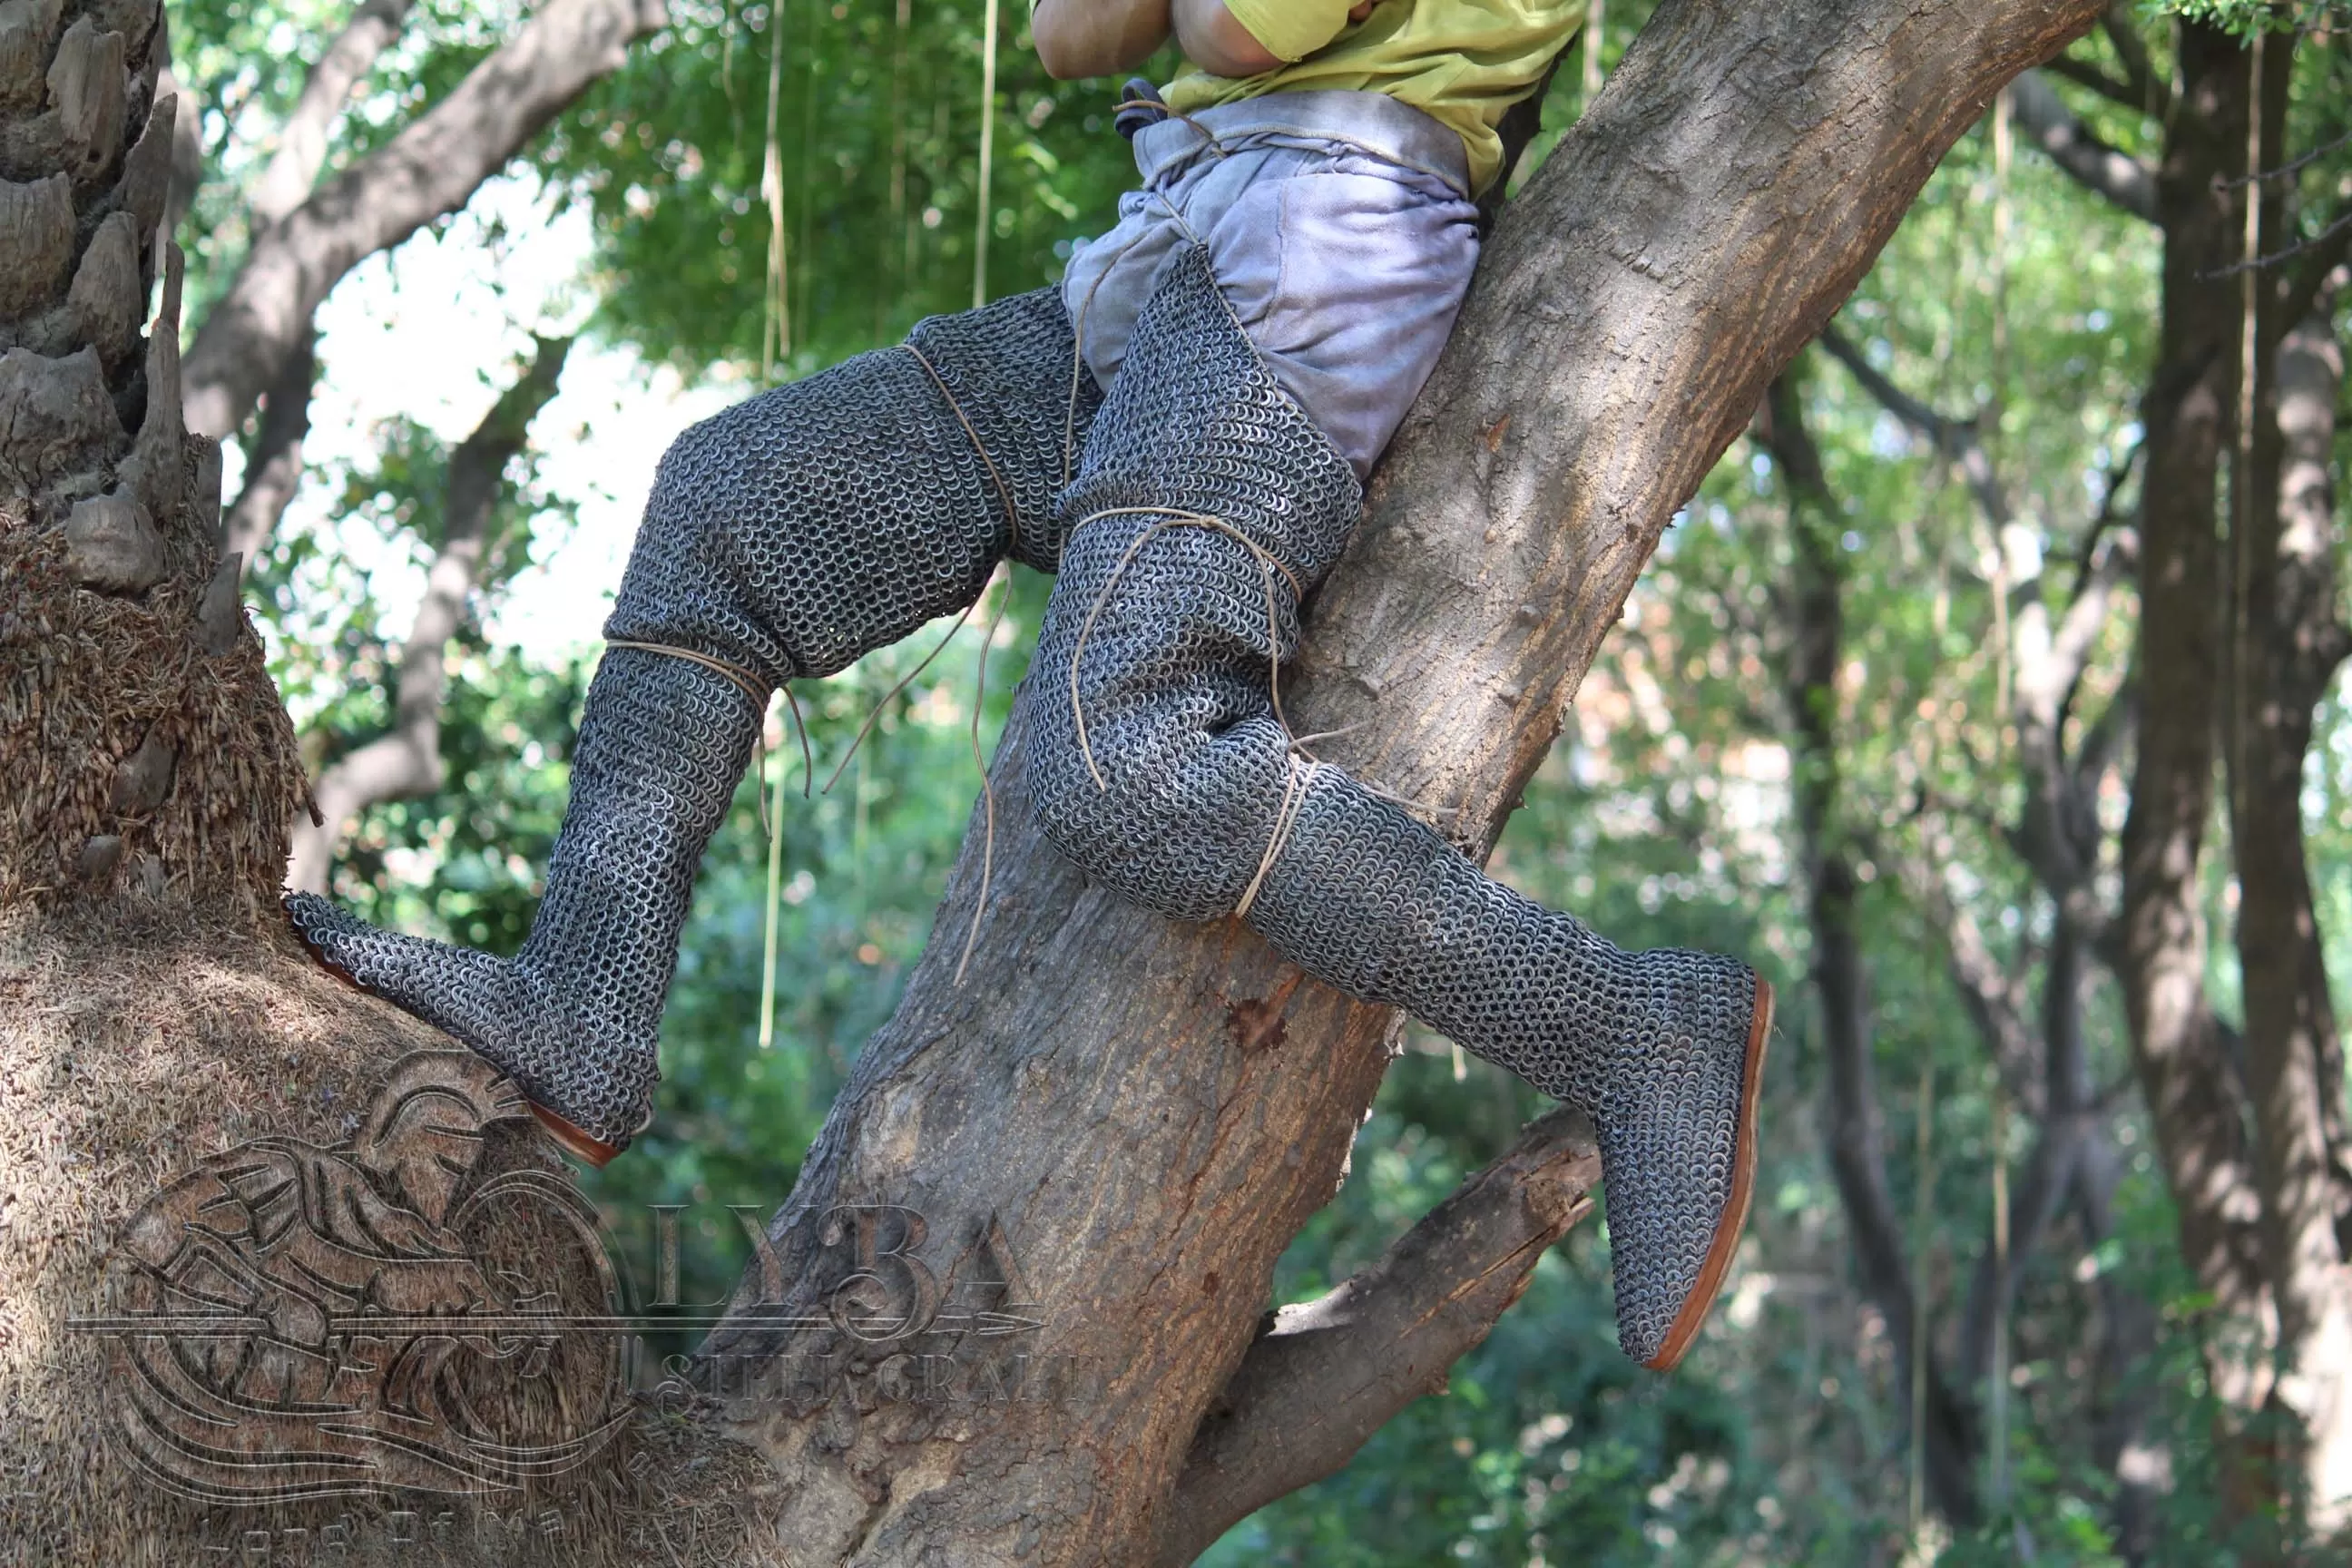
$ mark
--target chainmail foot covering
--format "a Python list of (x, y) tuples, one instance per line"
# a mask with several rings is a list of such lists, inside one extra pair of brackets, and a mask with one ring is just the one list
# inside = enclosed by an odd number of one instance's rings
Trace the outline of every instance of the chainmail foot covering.
[(311, 894), (287, 900), (298, 931), (323, 962), (365, 989), (445, 1029), (515, 1079), (529, 1099), (609, 1148), (623, 1148), (648, 1119), (656, 1079), (657, 1028), (702, 848), (725, 812), (761, 725), (761, 709), (729, 678), (684, 660), (636, 649), (610, 648), (593, 680), (572, 765), (572, 802), (550, 862), (546, 891), (523, 946), (512, 961), (372, 928)]
[(1593, 1118), (1602, 1159), (1621, 1347), (1639, 1363), (1657, 1358), (1707, 1268), (1724, 1223), (1741, 1219), (1743, 1114), (1759, 994), (1753, 971), (1731, 959), (1685, 951), (1623, 952), (1567, 915), (1547, 909), (1486, 878), (1436, 833), (1331, 769), (1320, 769), (1304, 784), (1285, 846), (1249, 912), (1252, 923), (1279, 952), (1355, 996), (1402, 1006), (1441, 1033)]
[[(1073, 334), (1055, 290), (1043, 289), (917, 326), (907, 347), (865, 354), (819, 375), (750, 400), (687, 431), (664, 458), (606, 636), (715, 658), (757, 684), (830, 673), (975, 598), (1005, 552), (1050, 569), (1061, 547), (1052, 503), (1100, 398), (1091, 375), (1076, 375)], [(513, 961), (374, 930), (308, 894), (287, 900), (298, 931), (321, 960), (357, 984), (446, 1029), (517, 1079), (528, 1098), (610, 1152), (623, 1147), (649, 1117), (658, 1025), (699, 859), (741, 776), (761, 722), (761, 701), (722, 672), (670, 654), (612, 646), (591, 686), (572, 771), (572, 799), (530, 936)]]
[(1491, 880), (1436, 833), (1337, 770), (1296, 760), (1269, 696), (1268, 658), (1295, 649), (1297, 602), (1334, 564), (1357, 519), (1360, 499), (1350, 468), (1258, 363), (1194, 249), (1171, 261), (1141, 320), (1063, 507), (1072, 531), (1031, 670), (1031, 786), (1042, 830), (1092, 877), (1171, 919), (1222, 919), (1247, 900), (1246, 918), (1285, 958), (1361, 999), (1397, 1005), (1595, 1120), (1602, 1150), (1622, 1347), (1638, 1362), (1656, 1359), (1740, 1219), (1743, 1116), (1759, 994), (1752, 971), (1732, 960), (1675, 951), (1633, 955)]
[(688, 430), (665, 455), (606, 637), (664, 643), (715, 656), (770, 681), (828, 675), (974, 600), (1004, 554), (1050, 572), (1061, 549), (1053, 502), (1101, 398), (1091, 374), (1076, 374), (1073, 332), (1056, 291), (1046, 288), (917, 325), (905, 346), (861, 354), (827, 371), (748, 400)]

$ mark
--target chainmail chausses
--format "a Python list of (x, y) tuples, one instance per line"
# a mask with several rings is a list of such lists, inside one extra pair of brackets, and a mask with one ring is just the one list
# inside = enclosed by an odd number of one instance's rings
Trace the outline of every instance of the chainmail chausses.
[[(1289, 773), (1287, 740), (1269, 700), (1269, 658), (1296, 651), (1298, 599), (1334, 565), (1360, 515), (1362, 492), (1348, 462), (1265, 367), (1212, 281), (1202, 249), (1191, 246), (1165, 264), (1061, 509), (1069, 535), (1032, 664), (1032, 795), (1043, 832), (1092, 876), (1166, 917), (1201, 921), (1233, 913), (1263, 859)], [(1078, 704), (1069, 697), (1072, 664), (1077, 667)]]
[(690, 428), (665, 454), (606, 637), (685, 646), (721, 658), (770, 682), (827, 675), (973, 601), (1004, 554), (1052, 571), (1060, 549), (1052, 504), (1101, 398), (1090, 374), (1074, 376), (1075, 336), (1056, 290), (1045, 288), (917, 325), (905, 346), (861, 354), (828, 371), (756, 396)]
[(1277, 952), (1355, 996), (1402, 1006), (1444, 1035), (1593, 1117), (1602, 1157), (1621, 1345), (1636, 1362), (1653, 1359), (1700, 1277), (1733, 1192), (1748, 1049), (1756, 999), (1754, 973), (1731, 958), (1671, 949), (1629, 954), (1581, 925), (1489, 879), (1435, 832), (1334, 770), (1319, 769), (1303, 784), (1284, 847), (1248, 912), (1251, 922)]
[[(1051, 500), (1065, 481), (1066, 441), (1083, 442), (1099, 396), (1090, 374), (1074, 377), (1074, 336), (1055, 292), (1041, 289), (963, 314), (920, 322), (905, 347), (863, 354), (823, 374), (748, 401), (687, 431), (664, 458), (606, 637), (612, 641), (589, 692), (572, 772), (572, 797), (530, 933), (513, 961), (373, 929), (312, 895), (287, 900), (297, 929), (320, 959), (366, 989), (444, 1028), (516, 1079), (533, 1103), (613, 1150), (624, 1146), (650, 1116), (658, 1026), (699, 859), (742, 774), (762, 721), (762, 695), (744, 688), (829, 672), (973, 600), (1005, 551), (1049, 567), (1060, 549)], [(719, 668), (622, 643), (655, 643), (733, 668), (742, 682)]]
[(1352, 995), (1403, 1007), (1463, 1045), (1593, 1116), (1602, 1149), (1622, 1345), (1637, 1361), (1653, 1359), (1699, 1279), (1731, 1198), (1756, 984), (1751, 971), (1731, 960), (1680, 952), (1627, 954), (1578, 924), (1491, 881), (1438, 834), (1339, 771), (1294, 757), (1269, 693), (1269, 655), (1294, 651), (1298, 598), (1329, 571), (1357, 520), (1360, 499), (1350, 468), (1266, 373), (1221, 300), (1197, 248), (1171, 260), (1142, 317), (1063, 510), (1072, 530), (1030, 674), (1032, 790), (1043, 831), (1094, 878), (1171, 919), (1220, 919), (1239, 908), (1278, 952)]

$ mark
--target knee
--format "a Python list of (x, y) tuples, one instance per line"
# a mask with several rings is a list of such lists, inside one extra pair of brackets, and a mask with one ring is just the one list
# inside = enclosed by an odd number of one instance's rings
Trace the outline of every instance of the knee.
[(1193, 721), (1184, 704), (1172, 700), (1158, 712), (1087, 727), (1083, 742), (1071, 722), (1066, 686), (1045, 689), (1046, 705), (1060, 708), (1062, 722), (1043, 722), (1033, 734), (1029, 768), (1032, 808), (1043, 835), (1091, 879), (1167, 919), (1213, 921), (1233, 913), (1263, 858), (1279, 811), (1287, 763), (1283, 738), (1271, 720), (1252, 720), (1213, 733)]
[(1033, 813), (1041, 831), (1065, 857), (1098, 880), (1114, 871), (1120, 859), (1121, 825), (1131, 810), (1136, 780), (1123, 770), (1118, 775), (1126, 788), (1114, 788), (1099, 760), (1091, 753), (1092, 740), (1082, 742), (1068, 718), (1069, 693), (1065, 683), (1052, 681), (1040, 686), (1041, 705), (1063, 710), (1038, 725), (1029, 749), (1028, 783)]
[(1167, 776), (1154, 777), (1128, 758), (1103, 768), (1100, 781), (1075, 746), (1038, 755), (1033, 763), (1033, 808), (1044, 837), (1093, 880), (1164, 918), (1197, 921), (1219, 919), (1234, 910), (1243, 884), (1235, 884), (1214, 852), (1215, 825), (1185, 812), (1170, 798)]
[(727, 408), (688, 427), (670, 443), (659, 459), (640, 526), (641, 545), (647, 535), (699, 538), (706, 531), (737, 514), (757, 486), (757, 453), (779, 446), (794, 421), (793, 387), (769, 392)]

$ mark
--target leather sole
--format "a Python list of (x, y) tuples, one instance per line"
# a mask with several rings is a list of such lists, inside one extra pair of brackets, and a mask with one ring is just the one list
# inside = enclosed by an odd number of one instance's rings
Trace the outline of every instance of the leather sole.
[(625, 1145), (608, 1144), (593, 1138), (561, 1116), (526, 1097), (525, 1103), (548, 1133), (568, 1152), (600, 1170), (625, 1150)]
[(1737, 1130), (1734, 1182), (1727, 1205), (1699, 1277), (1654, 1356), (1641, 1364), (1651, 1371), (1670, 1372), (1680, 1363), (1710, 1314), (1743, 1230), (1751, 1202), (1756, 1163), (1756, 1128), (1762, 1069), (1774, 1012), (1774, 995), (1769, 984), (1758, 974), (1750, 1033), (1745, 1053), (1740, 1108)]

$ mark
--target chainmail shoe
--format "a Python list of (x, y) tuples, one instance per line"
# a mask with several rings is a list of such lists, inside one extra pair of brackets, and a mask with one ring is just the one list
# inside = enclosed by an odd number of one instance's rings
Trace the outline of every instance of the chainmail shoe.
[(445, 1029), (515, 1079), (538, 1117), (568, 1149), (600, 1165), (616, 1154), (650, 1119), (658, 1024), (701, 851), (727, 809), (761, 725), (764, 709), (730, 678), (683, 659), (618, 647), (607, 651), (592, 683), (572, 763), (572, 801), (549, 865), (546, 891), (524, 944), (512, 960), (372, 928), (315, 895), (293, 894), (287, 904), (298, 931), (320, 961), (354, 984)]
[(1632, 954), (1486, 878), (1441, 836), (1339, 771), (1297, 756), (1270, 698), (1269, 665), (1296, 650), (1297, 603), (1334, 564), (1357, 520), (1361, 497), (1349, 465), (1258, 362), (1194, 248), (1167, 265), (1063, 503), (1070, 533), (1030, 675), (1031, 787), (1042, 830), (1093, 877), (1167, 917), (1202, 921), (1240, 912), (1285, 958), (1363, 1000), (1402, 1006), (1474, 1051), (1593, 1116), (1602, 1152), (1622, 1348), (1660, 1371), (1676, 1363), (1706, 1319), (1744, 1223), (1754, 1166), (1756, 1098), (1772, 1005), (1769, 987), (1744, 963), (1678, 951)]
[(650, 1121), (658, 1026), (697, 868), (751, 754), (770, 689), (790, 678), (824, 676), (973, 600), (1005, 553), (1051, 569), (1061, 547), (1052, 502), (1100, 400), (1091, 376), (1076, 375), (1073, 332), (1055, 291), (1043, 289), (919, 325), (900, 348), (872, 353), (738, 405), (689, 429), (665, 455), (606, 633), (610, 646), (589, 692), (572, 773), (572, 798), (529, 938), (512, 961), (371, 928), (312, 894), (286, 900), (297, 931), (319, 959), (350, 981), (444, 1028), (514, 1078), (541, 1121), (575, 1154), (603, 1165)]

